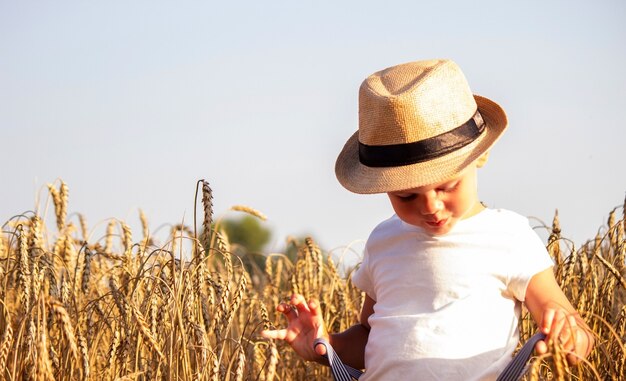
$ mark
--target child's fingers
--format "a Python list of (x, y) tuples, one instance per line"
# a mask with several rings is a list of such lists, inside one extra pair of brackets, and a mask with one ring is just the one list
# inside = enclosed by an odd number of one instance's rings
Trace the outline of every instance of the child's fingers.
[(285, 340), (286, 337), (288, 332), (287, 329), (281, 329), (279, 330), (263, 330), (259, 333), (265, 338), (272, 339)]
[(546, 342), (543, 340), (541, 340), (537, 342), (535, 346), (535, 351), (536, 349), (537, 354), (542, 355), (546, 353), (548, 349), (547, 346)]
[(317, 299), (310, 299), (308, 302), (308, 306), (310, 311), (313, 316), (320, 316), (321, 314), (321, 310), (319, 307), (319, 303)]
[(554, 340), (560, 344), (565, 350), (573, 350), (576, 345), (576, 336), (577, 326), (576, 317), (572, 314), (570, 314), (563, 310), (558, 310), (550, 309), (545, 312), (542, 324), (544, 333), (548, 335), (548, 340)]
[(553, 309), (547, 309), (544, 313), (542, 321), (542, 326), (541, 328), (543, 333), (547, 335), (550, 333), (556, 311)]
[(564, 325), (565, 319), (565, 318), (564, 314), (560, 311), (556, 311), (554, 314), (554, 318), (552, 319), (552, 323), (550, 329), (550, 335), (553, 339), (554, 337), (559, 335)]
[(318, 355), (322, 356), (326, 355), (327, 351), (325, 346), (320, 343), (315, 346), (315, 351)]
[(288, 322), (290, 322), (294, 319), (298, 317), (298, 314), (292, 305), (287, 303), (280, 303), (277, 307), (277, 311), (281, 312), (287, 318)]
[(304, 296), (303, 296), (299, 294), (296, 294), (292, 296), (291, 300), (291, 304), (296, 307), (299, 313), (305, 312), (309, 312), (309, 308), (305, 300)]
[(576, 347), (578, 330), (575, 316), (571, 315), (567, 315), (566, 324), (564, 328), (564, 332), (561, 336), (563, 347), (567, 350), (575, 350)]

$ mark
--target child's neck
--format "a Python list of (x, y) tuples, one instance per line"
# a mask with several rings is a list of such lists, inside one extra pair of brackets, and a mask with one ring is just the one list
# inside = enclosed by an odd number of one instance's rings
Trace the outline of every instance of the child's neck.
[(480, 201), (476, 201), (476, 202), (468, 212), (464, 215), (462, 219), (466, 219), (476, 215), (486, 208), (485, 207)]

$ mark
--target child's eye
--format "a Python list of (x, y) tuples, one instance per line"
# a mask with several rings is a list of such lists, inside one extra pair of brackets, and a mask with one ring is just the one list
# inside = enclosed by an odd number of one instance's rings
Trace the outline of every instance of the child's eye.
[(459, 182), (455, 182), (455, 183), (436, 189), (440, 192), (444, 192), (447, 193), (455, 191), (458, 188)]
[(396, 195), (400, 200), (406, 202), (414, 200), (417, 196), (416, 194), (402, 194), (400, 195)]

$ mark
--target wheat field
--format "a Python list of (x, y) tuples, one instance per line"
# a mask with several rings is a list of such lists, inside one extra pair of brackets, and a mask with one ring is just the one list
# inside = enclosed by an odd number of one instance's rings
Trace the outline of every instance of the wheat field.
[[(293, 261), (284, 253), (262, 254), (261, 265), (235, 254), (226, 234), (213, 219), (212, 193), (208, 183), (202, 180), (197, 183), (197, 209), (203, 216), (190, 226), (172, 225), (167, 240), (159, 245), (153, 240), (145, 215), (139, 214), (142, 232), (134, 233), (125, 221), (114, 219), (106, 221), (106, 233), (97, 237), (79, 212), (68, 215), (68, 187), (62, 180), (49, 185), (48, 190), (54, 209), (53, 223), (45, 223), (45, 212), (29, 212), (10, 218), (3, 223), (0, 241), (0, 380), (330, 380), (329, 368), (302, 361), (283, 343), (264, 339), (258, 334), (262, 329), (283, 326), (285, 321), (274, 309), (277, 304), (296, 292), (319, 299), (330, 331), (344, 330), (357, 321), (363, 296), (339, 269), (332, 256), (322, 252), (312, 239), (288, 243), (297, 247), (297, 257)], [(526, 380), (623, 380), (626, 370), (626, 284), (624, 211), (620, 208), (609, 212), (606, 226), (600, 228), (596, 237), (578, 246), (561, 236), (557, 215), (549, 230), (548, 249), (556, 263), (555, 274), (563, 289), (594, 331), (597, 344), (587, 361), (575, 366), (568, 366), (560, 349), (553, 345), (550, 354), (532, 360)], [(536, 329), (526, 313), (519, 331), (523, 340), (531, 336)], [(262, 214), (252, 208), (238, 207), (239, 211), (263, 218)]]

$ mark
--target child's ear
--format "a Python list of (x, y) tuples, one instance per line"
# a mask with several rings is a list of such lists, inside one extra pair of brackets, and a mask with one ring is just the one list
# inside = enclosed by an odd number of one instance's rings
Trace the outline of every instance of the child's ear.
[(489, 155), (489, 151), (487, 151), (481, 155), (476, 161), (476, 167), (479, 168), (483, 167), (486, 164), (488, 160)]

